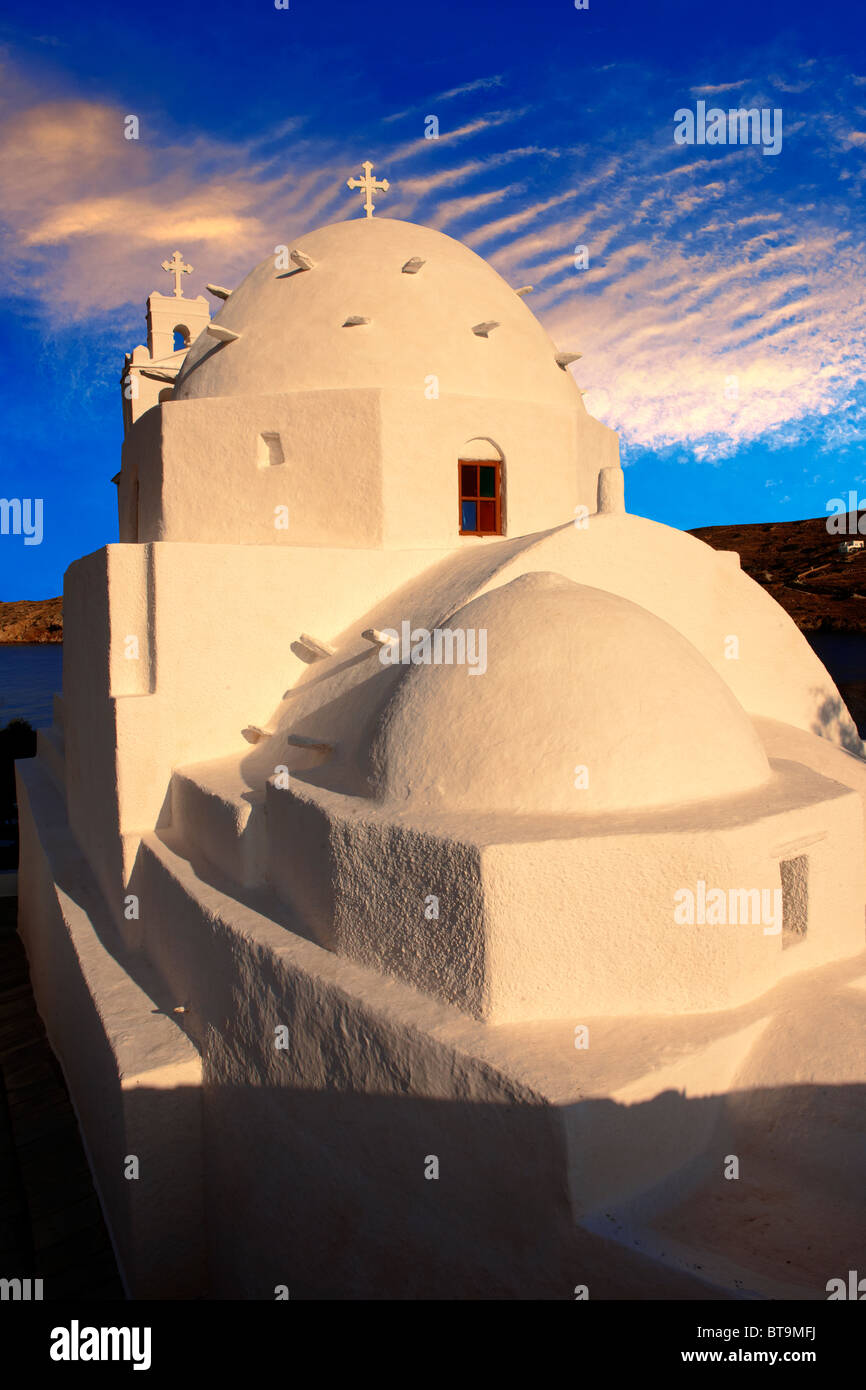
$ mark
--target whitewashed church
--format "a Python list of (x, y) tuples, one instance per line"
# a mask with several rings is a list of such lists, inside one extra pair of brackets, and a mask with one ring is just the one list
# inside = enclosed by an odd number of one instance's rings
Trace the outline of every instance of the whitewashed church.
[(125, 440), (117, 482), (120, 540), (73, 563), (65, 578), (64, 688), (35, 760), (18, 764), (21, 831), (20, 922), (40, 1011), (67, 1079), (127, 1288), (133, 1298), (565, 1298), (815, 1298), (857, 1262), (866, 1052), (864, 749), (837, 689), (795, 625), (729, 554), (626, 510), (616, 435), (588, 414), (563, 352), (532, 313), (529, 286), (512, 287), (468, 247), (430, 228), (373, 215), (371, 166), (365, 166), (363, 213), (276, 249), (234, 290), (208, 286), (220, 312), (183, 295), (184, 257), (165, 261), (175, 290), (149, 296), (147, 341), (123, 365)]

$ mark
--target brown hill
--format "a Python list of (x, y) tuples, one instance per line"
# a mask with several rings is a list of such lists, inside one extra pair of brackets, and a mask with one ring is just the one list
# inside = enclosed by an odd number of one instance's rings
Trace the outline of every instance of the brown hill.
[(866, 542), (866, 512), (860, 514), (861, 533), (857, 531), (858, 513), (832, 519), (847, 528), (842, 534), (828, 533), (826, 517), (787, 522), (746, 524), (697, 528), (690, 533), (719, 550), (738, 551), (743, 571), (766, 589), (804, 631), (866, 632), (866, 548), (847, 557), (839, 552), (841, 542), (860, 539)]
[(63, 642), (62, 597), (57, 597), (45, 600), (6, 602), (0, 602), (0, 644)]

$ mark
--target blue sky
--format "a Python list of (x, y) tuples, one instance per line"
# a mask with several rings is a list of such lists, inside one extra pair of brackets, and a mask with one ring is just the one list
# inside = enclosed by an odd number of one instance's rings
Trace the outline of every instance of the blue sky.
[[(866, 37), (859, 7), (849, 3), (707, 5), (593, 0), (584, 12), (567, 3), (418, 5), (291, 0), (287, 11), (266, 3), (119, 7), (98, 2), (79, 7), (0, 8), (0, 362), (2, 496), (44, 498), (44, 540), (38, 547), (0, 535), (0, 599), (59, 593), (70, 560), (117, 537), (114, 486), (121, 436), (119, 378), (124, 352), (143, 339), (145, 296), (169, 285), (159, 263), (178, 246), (195, 268), (183, 287), (192, 296), (208, 281), (233, 285), (279, 242), (361, 211), (344, 182), (369, 157), (392, 185), (376, 213), (432, 224), (486, 256), (511, 283), (536, 286), (529, 302), (560, 346), (585, 354), (572, 370), (591, 412), (620, 432), (630, 509), (677, 526), (821, 515), (830, 497), (866, 491), (864, 164), (866, 157)], [(784, 145), (776, 157), (755, 146), (674, 144), (674, 111), (708, 105), (781, 109)], [(140, 140), (123, 140), (127, 114), (140, 118)], [(423, 138), (428, 115), (439, 120), (439, 139)], [(576, 246), (587, 247), (588, 269), (575, 268)]]

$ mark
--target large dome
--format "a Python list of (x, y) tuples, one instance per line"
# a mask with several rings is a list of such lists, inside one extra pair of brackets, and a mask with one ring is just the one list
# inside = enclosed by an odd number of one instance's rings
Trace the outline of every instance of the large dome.
[[(194, 342), (178, 376), (174, 394), (179, 400), (218, 396), (279, 394), (292, 391), (386, 386), (416, 392), (422, 401), (429, 377), (437, 376), (439, 393), (512, 399), (583, 410), (580, 395), (569, 372), (556, 363), (556, 347), (522, 298), (485, 261), (461, 243), (431, 228), (376, 216), (347, 221), (313, 231), (290, 242), (314, 263), (311, 269), (277, 270), (274, 255), (259, 264), (232, 294), (213, 322), (241, 336), (222, 345), (206, 332)], [(473, 332), (473, 327), (493, 323), (486, 337)], [(402, 268), (416, 259), (424, 263), (413, 273)], [(370, 322), (346, 326), (351, 317)]]
[[(470, 602), (449, 620), (447, 627), (486, 633), (486, 671), (475, 675), (467, 665), (410, 665), (381, 716), (371, 744), (371, 787), (377, 799), (449, 811), (578, 814), (630, 811), (740, 794), (769, 781), (770, 766), (749, 718), (722, 679), (700, 653), (674, 628), (633, 602), (551, 573), (529, 573)], [(587, 769), (588, 785), (576, 788), (580, 767)]]

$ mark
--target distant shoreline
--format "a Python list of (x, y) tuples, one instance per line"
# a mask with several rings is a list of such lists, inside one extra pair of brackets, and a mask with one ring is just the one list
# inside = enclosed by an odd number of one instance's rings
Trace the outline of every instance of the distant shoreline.
[(43, 600), (22, 600), (10, 602), (0, 602), (0, 645), (7, 646), (59, 644), (63, 639), (63, 599), (59, 597)]

